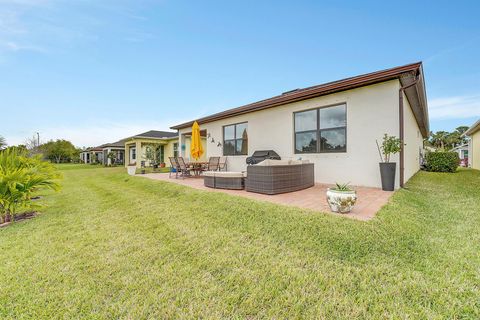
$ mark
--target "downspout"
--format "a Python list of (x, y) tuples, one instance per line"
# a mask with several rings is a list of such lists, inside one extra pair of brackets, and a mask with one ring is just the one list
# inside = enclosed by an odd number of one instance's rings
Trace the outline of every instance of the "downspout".
[(403, 188), (404, 186), (404, 150), (404, 110), (403, 97), (404, 91), (408, 88), (413, 86), (417, 84), (419, 80), (417, 76), (414, 82), (408, 85), (399, 88), (399, 137), (401, 141), (400, 160), (400, 187)]

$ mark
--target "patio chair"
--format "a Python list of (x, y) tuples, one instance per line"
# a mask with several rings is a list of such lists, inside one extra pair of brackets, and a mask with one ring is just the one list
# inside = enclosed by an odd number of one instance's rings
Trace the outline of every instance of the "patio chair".
[(176, 172), (175, 178), (178, 178), (178, 174), (180, 171), (181, 170), (178, 162), (176, 158), (174, 157), (169, 157), (169, 160), (171, 165), (171, 169), (169, 173), (169, 178), (171, 178), (172, 170), (175, 169), (175, 174)]
[(190, 170), (191, 172), (191, 168), (187, 167), (187, 166), (185, 162), (183, 157), (178, 157), (177, 159), (179, 166), (182, 179), (186, 177), (190, 177), (191, 175)]
[(227, 171), (227, 157), (220, 157), (219, 164), (219, 171)]
[(210, 157), (209, 160), (207, 168), (208, 171), (215, 171), (219, 170), (219, 167), (220, 157)]

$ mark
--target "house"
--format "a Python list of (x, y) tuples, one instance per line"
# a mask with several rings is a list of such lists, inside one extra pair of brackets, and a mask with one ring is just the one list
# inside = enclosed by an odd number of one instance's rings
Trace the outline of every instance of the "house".
[(88, 148), (80, 152), (80, 160), (86, 164), (95, 163), (103, 163), (103, 149), (100, 147), (94, 147), (92, 148)]
[[(116, 142), (103, 144), (99, 147), (103, 149), (103, 164), (108, 166), (116, 164), (117, 165), (122, 165), (124, 164), (125, 154), (125, 145), (126, 139), (124, 139)], [(110, 155), (108, 154), (112, 154), (113, 158), (108, 156)]]
[(80, 161), (86, 164), (90, 163), (90, 151), (87, 149), (83, 149), (80, 153)]
[(460, 166), (464, 167), (468, 167), (469, 165), (469, 144), (462, 144), (464, 145), (460, 145), (452, 149), (451, 151), (458, 153), (460, 161)]
[(124, 140), (125, 152), (126, 159), (125, 166), (135, 163), (138, 169), (144, 162), (145, 166), (150, 166), (155, 164), (168, 163), (168, 157), (174, 156), (178, 155), (178, 133), (174, 132), (160, 131), (151, 130), (128, 138)]
[(103, 156), (103, 148), (99, 147), (93, 147), (95, 148), (90, 148), (90, 163), (98, 163), (103, 164), (104, 157)]
[(468, 156), (469, 154), (469, 160), (471, 168), (475, 169), (480, 170), (480, 120), (477, 120), (464, 134), (470, 138), (469, 145)]
[[(228, 168), (233, 171), (246, 171), (246, 157), (257, 150), (274, 150), (284, 159), (308, 159), (315, 164), (315, 182), (322, 183), (349, 182), (354, 185), (380, 187), (379, 156), (375, 140), (381, 141), (384, 134), (396, 136), (403, 140), (405, 144), (402, 152), (392, 157), (392, 161), (397, 162), (396, 187), (402, 186), (419, 170), (424, 138), (427, 138), (429, 131), (428, 111), (422, 62), (411, 64), (305, 88), (288, 91), (277, 96), (207, 116), (196, 120), (207, 137), (206, 156), (227, 156)], [(178, 130), (182, 156), (187, 154), (188, 137), (193, 120), (170, 128)]]

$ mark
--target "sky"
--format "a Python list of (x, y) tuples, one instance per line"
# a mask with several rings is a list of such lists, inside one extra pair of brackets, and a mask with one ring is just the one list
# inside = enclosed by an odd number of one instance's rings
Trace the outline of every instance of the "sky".
[(19, 144), (39, 132), (42, 141), (61, 138), (69, 139), (78, 147), (99, 145), (150, 130), (167, 130), (172, 125), (276, 95), (282, 92), (423, 60), (426, 81), (431, 130), (452, 130), (458, 126), (471, 124), (480, 117), (480, 1), (220, 1), (144, 0), (0, 0), (0, 133), (10, 145)]

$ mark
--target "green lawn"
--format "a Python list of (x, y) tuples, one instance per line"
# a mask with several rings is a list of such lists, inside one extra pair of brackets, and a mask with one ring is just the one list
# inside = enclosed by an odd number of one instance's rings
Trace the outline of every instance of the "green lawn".
[(464, 170), (451, 174), (419, 173), (408, 185), (408, 189), (398, 191), (373, 221), (365, 222), (214, 193), (199, 191), (169, 183), (128, 176), (123, 168), (94, 167), (90, 170), (68, 167), (64, 172), (63, 191), (45, 197), (49, 205), (40, 217), (0, 229), (0, 318), (63, 318), (127, 319), (164, 318), (375, 318), (439, 319), (444, 318), (474, 319), (480, 316), (480, 171)]

